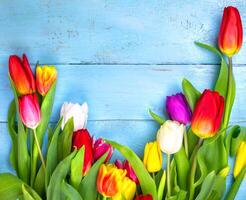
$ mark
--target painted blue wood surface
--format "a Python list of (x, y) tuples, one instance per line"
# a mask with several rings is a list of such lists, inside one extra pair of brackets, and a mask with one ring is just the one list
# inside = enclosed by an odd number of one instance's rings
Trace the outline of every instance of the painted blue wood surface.
[[(8, 171), (13, 172), (8, 161), (8, 157), (10, 149), (10, 139), (8, 135), (6, 125), (7, 109), (10, 102), (13, 97), (7, 77), (8, 54), (18, 54), (27, 53), (33, 65), (38, 59), (40, 63), (53, 64), (58, 68), (59, 79), (52, 121), (57, 121), (61, 104), (65, 101), (82, 102), (87, 101), (89, 105), (89, 129), (93, 135), (109, 138), (130, 146), (141, 156), (146, 142), (155, 138), (157, 126), (148, 115), (147, 109), (151, 108), (159, 114), (163, 114), (165, 96), (181, 91), (181, 82), (183, 78), (187, 78), (201, 90), (207, 87), (212, 87), (218, 71), (219, 60), (208, 52), (194, 45), (193, 41), (200, 41), (216, 45), (216, 39), (222, 13), (224, 6), (231, 5), (238, 6), (244, 23), (246, 19), (246, 2), (242, 0), (235, 1), (223, 0), (205, 0), (201, 1), (187, 0), (154, 0), (150, 1), (140, 0), (133, 1), (95, 0), (89, 1), (69, 0), (32, 0), (13, 1), (2, 0), (0, 4), (0, 119), (0, 172)], [(234, 69), (237, 86), (237, 94), (231, 122), (246, 126), (246, 43), (233, 61), (237, 64)], [(246, 200), (246, 182), (244, 181), (236, 200)], [(231, 174), (228, 180), (228, 185), (231, 181)]]

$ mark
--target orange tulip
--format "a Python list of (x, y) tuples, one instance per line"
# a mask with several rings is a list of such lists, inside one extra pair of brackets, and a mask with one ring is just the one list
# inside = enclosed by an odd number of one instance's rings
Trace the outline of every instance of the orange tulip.
[(205, 90), (198, 101), (195, 108), (192, 118), (191, 124), (191, 128), (194, 133), (201, 138), (207, 138), (211, 137), (215, 135), (219, 129), (221, 124), (224, 110), (224, 97), (220, 96), (218, 92), (207, 90)]
[(243, 32), (241, 19), (240, 14), (237, 8), (231, 6), (224, 8), (224, 11), (218, 39), (218, 45), (220, 49), (223, 53), (229, 57), (231, 57), (239, 51), (242, 45), (243, 37)]
[(39, 65), (36, 69), (36, 83), (38, 91), (42, 96), (45, 96), (49, 90), (50, 88), (57, 78), (57, 72), (55, 67), (53, 66), (48, 66), (46, 65), (42, 67), (40, 66)]
[(102, 164), (99, 170), (97, 177), (97, 189), (99, 193), (105, 197), (113, 197), (121, 191), (123, 178), (126, 176), (126, 170), (118, 169), (115, 165), (109, 164), (108, 165)]
[(25, 54), (23, 54), (23, 58), (22, 60), (17, 56), (15, 55), (11, 55), (9, 58), (9, 73), (12, 80), (14, 84), (16, 90), (19, 95), (22, 95), (31, 94), (35, 92), (35, 82), (34, 77), (27, 58)]

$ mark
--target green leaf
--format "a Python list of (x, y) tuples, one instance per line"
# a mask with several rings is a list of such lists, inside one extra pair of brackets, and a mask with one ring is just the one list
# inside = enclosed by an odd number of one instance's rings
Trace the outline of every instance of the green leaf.
[(243, 127), (239, 127), (239, 129), (235, 129), (232, 133), (230, 149), (230, 155), (232, 156), (236, 156), (237, 151), (241, 143), (241, 142), (245, 140), (246, 133), (246, 129)]
[(45, 194), (45, 173), (42, 166), (41, 165), (38, 171), (37, 175), (35, 179), (34, 186), (33, 186), (35, 190), (40, 196), (44, 196)]
[(163, 199), (163, 195), (165, 187), (166, 179), (166, 171), (164, 170), (161, 177), (158, 188), (158, 193), (157, 191), (158, 195), (158, 200), (162, 200)]
[(73, 187), (77, 189), (78, 189), (80, 183), (82, 179), (82, 173), (84, 158), (85, 147), (83, 146), (82, 146), (76, 155), (71, 162), (71, 169), (70, 182)]
[(73, 200), (82, 200), (82, 198), (77, 190), (70, 185), (64, 181), (63, 180), (61, 187), (63, 189), (61, 189), (63, 193), (68, 199)]
[(97, 192), (96, 184), (97, 174), (101, 165), (102, 164), (103, 164), (108, 154), (108, 152), (107, 151), (104, 155), (95, 162), (82, 181), (79, 186), (79, 188), (78, 190), (81, 195), (83, 198), (84, 199), (96, 200), (97, 198)]
[(71, 152), (72, 144), (72, 139), (74, 127), (73, 118), (70, 118), (66, 123), (63, 130), (59, 136), (58, 143), (58, 160), (61, 160), (67, 156)]
[(195, 147), (198, 142), (199, 138), (193, 133), (191, 128), (190, 127), (187, 133), (188, 144), (189, 150), (188, 148), (189, 152), (189, 156), (191, 155)]
[(192, 110), (193, 111), (195, 107), (197, 101), (200, 97), (201, 93), (196, 89), (195, 88), (187, 79), (183, 79), (182, 84), (183, 91), (187, 101), (189, 105)]
[(225, 139), (225, 143), (227, 152), (229, 155), (231, 147), (231, 143), (232, 135), (236, 133), (241, 131), (241, 129), (239, 125), (234, 125), (236, 126), (232, 126), (230, 130)]
[[(29, 179), (30, 173), (29, 175), (30, 167), (30, 158), (28, 150), (27, 138), (27, 134), (24, 128), (24, 126), (22, 122), (18, 111), (17, 113), (18, 131), (17, 137), (17, 141), (18, 145), (17, 144), (18, 151), (17, 155), (18, 155), (17, 159), (18, 163), (18, 173), (17, 173), (22, 180), (26, 183), (29, 183)], [(15, 101), (16, 110), (20, 111), (19, 110), (18, 96), (14, 86), (14, 84), (12, 80), (9, 75), (9, 78), (14, 95)]]
[(57, 165), (58, 161), (58, 138), (60, 131), (62, 121), (62, 117), (57, 124), (53, 134), (52, 137), (47, 153), (46, 165), (45, 182), (46, 189), (47, 189), (50, 179), (51, 176), (53, 172)]
[(165, 119), (161, 117), (153, 112), (152, 111), (150, 108), (148, 111), (150, 115), (151, 115), (153, 119), (161, 125), (165, 122)]
[(32, 194), (29, 194), (24, 185), (23, 183), (22, 188), (22, 189), (24, 200), (36, 200), (30, 195)]
[(12, 141), (12, 146), (10, 156), (10, 162), (12, 166), (15, 170), (18, 175), (18, 142), (16, 128), (15, 122), (16, 110), (15, 101), (13, 100), (10, 105), (9, 107), (8, 114), (8, 131)]
[(63, 182), (69, 171), (70, 167), (71, 161), (76, 154), (77, 151), (76, 150), (73, 152), (58, 164), (56, 168), (51, 177), (50, 182), (48, 186), (47, 193), (47, 199), (52, 200), (56, 200), (61, 199), (61, 185)]
[(9, 173), (3, 173), (5, 174), (0, 174), (0, 199), (7, 200), (19, 199), (17, 198), (22, 195), (22, 185), (25, 184), (25, 188), (28, 192), (30, 195), (31, 193), (34, 198), (35, 196), (35, 200), (41, 200), (41, 199), (38, 195), (32, 188), (27, 185), (21, 180), (15, 176)]
[[(41, 121), (38, 127), (37, 128), (37, 137), (41, 148), (42, 148), (43, 138), (47, 129), (50, 118), (52, 111), (54, 100), (56, 88), (56, 82), (54, 82), (48, 93), (47, 93), (42, 102), (41, 109), (41, 117), (42, 115)], [(31, 178), (31, 183), (33, 183), (34, 179), (35, 179), (37, 167), (38, 159), (38, 149), (35, 143), (34, 142), (33, 147), (32, 161)]]
[(187, 180), (190, 169), (190, 166), (189, 161), (186, 155), (184, 147), (182, 146), (180, 150), (175, 155), (174, 153), (174, 157), (176, 164), (177, 171), (178, 177), (178, 184), (181, 189), (186, 190), (187, 188)]
[(143, 194), (151, 194), (153, 198), (153, 200), (157, 200), (157, 189), (154, 181), (144, 166), (140, 158), (128, 147), (122, 145), (113, 141), (108, 141), (107, 139), (107, 141), (111, 146), (115, 148), (128, 160), (135, 172), (139, 180), (140, 184)]

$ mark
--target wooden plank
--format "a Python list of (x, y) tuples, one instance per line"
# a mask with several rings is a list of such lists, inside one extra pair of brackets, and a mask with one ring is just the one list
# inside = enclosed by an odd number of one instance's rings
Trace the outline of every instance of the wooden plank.
[[(234, 1), (224, 1), (220, 0), (216, 1), (207, 0), (199, 1), (192, 1), (188, 0), (184, 1), (163, 0), (141, 1), (114, 1), (102, 0), (86, 1), (74, 0), (73, 2), (56, 0), (52, 1), (48, 0), (41, 1), (37, 0), (30, 1), (26, 0), (19, 1), (15, 0), (10, 1), (2, 0), (0, 6), (1, 13), (0, 20), (0, 47), (1, 65), (7, 65), (6, 61), (9, 54), (21, 54), (25, 52), (29, 55), (34, 64), (38, 59), (43, 63), (150, 63), (184, 63), (188, 64), (195, 63), (219, 63), (216, 58), (196, 47), (193, 42), (198, 41), (215, 44), (222, 14), (224, 6), (233, 5), (238, 7), (242, 15), (242, 21), (246, 22), (246, 8), (244, 0)], [(246, 49), (244, 45), (240, 54), (236, 57), (235, 62), (243, 64), (246, 63)]]
[[(145, 143), (149, 141), (154, 140), (156, 132), (158, 128), (157, 124), (152, 121), (89, 121), (88, 126), (90, 133), (96, 137), (102, 137), (117, 141), (129, 146), (142, 158)], [(11, 146), (9, 137), (7, 131), (5, 123), (0, 123), (0, 173), (5, 172), (10, 172), (14, 173), (14, 172), (9, 163), (8, 158)], [(236, 200), (244, 200), (245, 195), (246, 191), (246, 182), (244, 181), (241, 186), (237, 196)], [(124, 159), (119, 153), (115, 151), (111, 161), (113, 161), (117, 158)], [(231, 184), (232, 178), (232, 174), (230, 174), (227, 179), (227, 186)], [(232, 164), (234, 160), (230, 159), (230, 163)], [(165, 161), (164, 166), (165, 168)]]
[[(62, 65), (58, 65), (59, 78), (52, 121), (56, 121), (59, 114), (60, 107), (64, 101), (81, 102), (87, 101), (89, 105), (89, 120), (128, 119), (138, 120), (151, 119), (148, 114), (147, 109), (151, 108), (161, 115), (163, 115), (165, 98), (168, 95), (174, 94), (181, 91), (181, 82), (184, 77), (188, 79), (201, 91), (204, 89), (212, 86), (216, 76), (219, 66), (203, 65), (128, 65)], [(237, 94), (232, 116), (232, 121), (246, 121), (246, 107), (244, 105), (246, 101), (246, 93), (245, 95), (246, 82), (244, 74), (246, 74), (246, 66), (239, 66), (234, 68), (235, 76), (237, 83)], [(13, 96), (10, 87), (7, 74), (7, 68), (0, 68), (0, 92), (1, 96), (0, 101), (1, 108), (0, 117), (0, 121), (6, 121), (7, 111), (8, 106)]]

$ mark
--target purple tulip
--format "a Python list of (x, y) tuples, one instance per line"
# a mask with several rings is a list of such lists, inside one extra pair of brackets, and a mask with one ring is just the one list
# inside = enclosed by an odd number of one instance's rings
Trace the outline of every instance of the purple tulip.
[(137, 184), (139, 184), (139, 181), (133, 169), (130, 164), (126, 159), (123, 164), (120, 160), (116, 160), (115, 163), (116, 167), (120, 169), (123, 169), (127, 171), (127, 177), (129, 178)]
[(94, 161), (98, 160), (101, 156), (103, 156), (108, 150), (109, 152), (109, 153), (106, 158), (105, 161), (105, 163), (109, 160), (112, 155), (113, 151), (113, 149), (111, 145), (107, 143), (101, 138), (100, 138), (95, 141), (94, 142), (93, 147), (94, 157)]
[(170, 119), (176, 121), (185, 125), (189, 124), (191, 120), (191, 117), (192, 113), (187, 101), (182, 93), (177, 93), (176, 95), (168, 96), (167, 95), (166, 104), (166, 110)]

